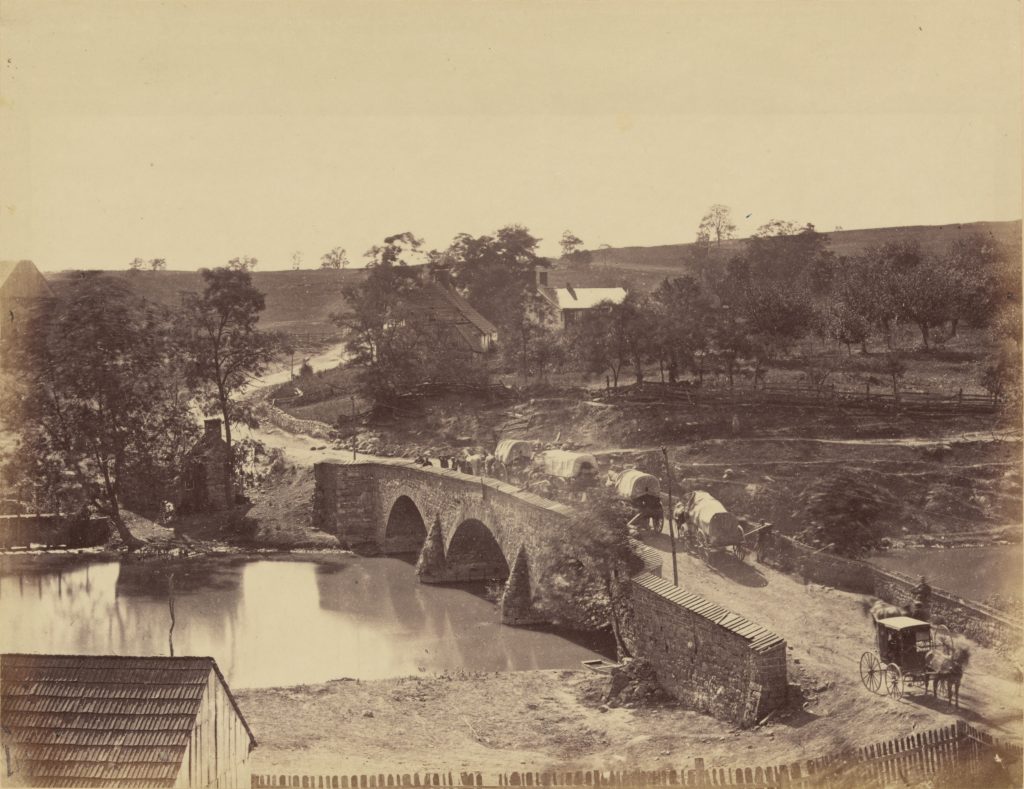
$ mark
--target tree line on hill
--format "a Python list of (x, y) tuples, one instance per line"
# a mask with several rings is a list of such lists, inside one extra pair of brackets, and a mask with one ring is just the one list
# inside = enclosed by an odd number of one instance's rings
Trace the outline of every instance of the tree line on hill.
[(227, 267), (201, 270), (204, 287), (200, 293), (185, 293), (177, 309), (155, 304), (138, 296), (122, 279), (84, 271), (64, 294), (37, 301), (23, 328), (0, 344), (0, 363), (8, 373), (0, 395), (0, 413), (7, 415), (6, 428), (18, 436), (17, 446), (0, 471), (6, 486), (42, 508), (60, 513), (93, 512), (108, 517), (129, 549), (139, 544), (124, 521), (124, 508), (153, 513), (164, 500), (172, 500), (177, 478), (197, 438), (196, 413), (215, 414), (223, 421), (227, 446), (227, 479), (235, 479), (239, 456), (231, 429), (239, 424), (255, 424), (248, 406), (238, 395), (284, 349), (284, 338), (255, 328), (265, 299), (251, 282), (250, 267), (234, 262)]
[[(534, 272), (551, 264), (537, 253), (538, 240), (524, 227), (511, 225), (485, 236), (458, 235), (446, 250), (423, 253), (421, 241), (409, 232), (392, 236), (368, 253), (368, 279), (345, 290), (348, 311), (334, 318), (345, 330), (352, 364), (359, 369), (363, 393), (381, 403), (425, 381), (486, 382), (493, 372), (515, 373), (524, 384), (544, 381), (551, 372), (568, 368), (606, 377), (615, 388), (626, 373), (642, 384), (648, 366), (657, 364), (662, 378), (672, 383), (688, 372), (701, 384), (707, 375), (723, 376), (731, 387), (741, 374), (762, 385), (773, 365), (785, 358), (799, 364), (810, 386), (821, 391), (837, 368), (850, 368), (898, 388), (906, 368), (899, 327), (914, 325), (926, 352), (958, 334), (962, 325), (988, 331), (990, 351), (979, 383), (998, 399), (1020, 390), (1021, 302), (1018, 255), (981, 234), (954, 240), (942, 255), (929, 255), (914, 242), (890, 242), (853, 257), (838, 257), (828, 249), (828, 237), (811, 226), (774, 220), (761, 227), (728, 261), (711, 260), (710, 247), (732, 237), (735, 228), (726, 206), (715, 205), (700, 223), (693, 274), (665, 279), (652, 293), (630, 292), (620, 304), (606, 303), (585, 311), (564, 332), (555, 330), (551, 303), (539, 296)], [(498, 326), (500, 341), (496, 359), (483, 359), (447, 337), (416, 308), (418, 289), (437, 277), (465, 297), (469, 303)], [(569, 231), (563, 233), (561, 266), (587, 265), (581, 240)], [(845, 346), (848, 361), (824, 349)], [(880, 344), (879, 353), (869, 353), (868, 342)]]

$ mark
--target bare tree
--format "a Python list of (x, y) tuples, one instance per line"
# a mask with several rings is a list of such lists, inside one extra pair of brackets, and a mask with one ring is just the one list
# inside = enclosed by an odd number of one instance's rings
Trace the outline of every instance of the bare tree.
[(321, 261), (321, 268), (339, 270), (346, 268), (350, 264), (345, 249), (339, 246), (334, 248), (322, 256)]
[(698, 231), (698, 241), (708, 244), (713, 237), (717, 245), (721, 245), (722, 240), (732, 238), (736, 229), (731, 216), (731, 210), (728, 206), (721, 204), (713, 204), (701, 221)]

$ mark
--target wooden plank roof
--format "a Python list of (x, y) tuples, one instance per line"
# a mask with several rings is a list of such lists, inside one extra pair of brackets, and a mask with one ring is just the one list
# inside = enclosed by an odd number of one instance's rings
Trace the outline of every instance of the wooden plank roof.
[(698, 595), (675, 586), (670, 582), (647, 572), (643, 572), (633, 577), (634, 582), (659, 596), (706, 618), (718, 625), (746, 639), (752, 649), (759, 652), (766, 651), (785, 641), (782, 638), (763, 627)]
[(257, 744), (213, 658), (207, 657), (143, 657), (7, 654), (0, 656), (0, 722), (19, 780), (34, 785), (68, 787), (174, 786), (211, 673), (215, 673), (250, 738), (250, 748)]

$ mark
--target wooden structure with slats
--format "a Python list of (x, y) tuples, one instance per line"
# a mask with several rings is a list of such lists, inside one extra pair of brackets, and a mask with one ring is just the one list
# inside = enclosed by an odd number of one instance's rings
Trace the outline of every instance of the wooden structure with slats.
[(0, 656), (0, 704), (5, 786), (90, 787), (245, 787), (251, 782), (250, 753), (257, 744), (214, 659), (207, 657), (119, 657), (105, 656), (7, 654)]

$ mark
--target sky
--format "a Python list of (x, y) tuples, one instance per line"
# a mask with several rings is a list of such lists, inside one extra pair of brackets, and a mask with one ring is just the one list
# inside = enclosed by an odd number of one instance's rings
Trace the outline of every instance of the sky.
[(317, 267), (322, 253), (341, 245), (358, 265), (368, 247), (395, 233), (412, 230), (430, 248), (444, 248), (457, 233), (483, 234), (517, 222), (542, 239), (541, 252), (555, 255), (562, 232), (569, 228), (590, 247), (688, 243), (711, 203), (730, 205), (742, 237), (772, 218), (814, 223), (820, 230), (1021, 218), (1021, 9), (1007, 0), (900, 2), (530, 2), (215, 2), (1, 0), (0, 22), (0, 259), (33, 259), (41, 269), (126, 268), (133, 257), (162, 257), (173, 270), (218, 265), (244, 254), (259, 259), (258, 271), (287, 268), (298, 251), (304, 268)]

